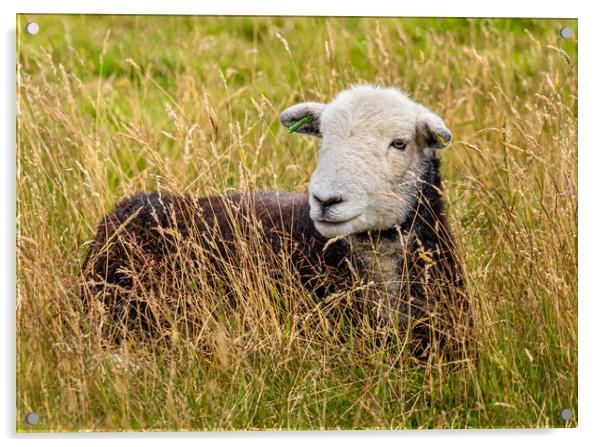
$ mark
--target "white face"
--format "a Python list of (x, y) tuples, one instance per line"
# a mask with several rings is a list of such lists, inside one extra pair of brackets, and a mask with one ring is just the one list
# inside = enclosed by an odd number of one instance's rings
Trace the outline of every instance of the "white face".
[(297, 131), (322, 136), (323, 140), (318, 153), (318, 163), (310, 181), (309, 190), (310, 215), (319, 233), (330, 238), (371, 230), (390, 228), (404, 220), (413, 205), (420, 179), (426, 167), (424, 162), (433, 156), (433, 148), (446, 146), (452, 137), (441, 120), (421, 105), (415, 103), (398, 90), (361, 86), (342, 92), (329, 104), (306, 103), (293, 106), (282, 114), (281, 119), (286, 126), (310, 114), (314, 120), (306, 128), (302, 127)]

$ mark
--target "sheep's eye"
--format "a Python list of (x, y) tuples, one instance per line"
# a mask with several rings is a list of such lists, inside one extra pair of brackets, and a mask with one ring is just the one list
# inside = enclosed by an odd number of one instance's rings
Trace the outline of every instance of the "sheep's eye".
[(407, 145), (407, 141), (403, 139), (396, 139), (391, 142), (391, 146), (399, 150), (403, 150), (405, 149)]

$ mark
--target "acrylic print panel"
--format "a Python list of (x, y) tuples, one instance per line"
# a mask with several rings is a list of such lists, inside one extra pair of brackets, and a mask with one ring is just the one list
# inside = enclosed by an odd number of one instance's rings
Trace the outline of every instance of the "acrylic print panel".
[(17, 292), (17, 430), (24, 431), (413, 429), (444, 428), (574, 427), (577, 423), (577, 20), (511, 19), (116, 16), (20, 15), (18, 19)]

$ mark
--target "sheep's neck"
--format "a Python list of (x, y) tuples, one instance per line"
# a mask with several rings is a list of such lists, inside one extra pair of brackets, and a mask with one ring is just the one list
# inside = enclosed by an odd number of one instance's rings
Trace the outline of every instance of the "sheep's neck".
[(400, 316), (400, 301), (402, 278), (400, 268), (404, 251), (404, 237), (399, 233), (393, 237), (382, 237), (369, 235), (365, 236), (351, 236), (351, 247), (356, 266), (363, 282), (367, 297), (376, 307), (376, 311), (379, 318), (386, 322), (393, 320), (395, 315)]
[[(416, 243), (416, 235), (412, 229), (413, 223), (423, 213), (427, 216), (424, 220), (429, 221), (433, 209), (437, 209), (436, 202), (441, 200), (439, 193), (441, 185), (439, 174), (439, 161), (433, 157), (422, 166), (418, 176), (403, 182), (406, 189), (403, 193), (407, 201), (400, 214), (400, 224), (389, 229), (352, 235), (350, 241), (352, 254), (359, 273), (367, 291), (367, 296), (376, 306), (378, 316), (385, 322), (389, 322), (397, 318), (400, 327), (404, 327), (408, 321), (408, 309), (403, 306), (409, 303), (404, 299), (406, 295), (402, 289), (407, 272), (403, 266), (417, 265), (412, 258)], [(423, 207), (423, 200), (429, 201), (429, 207)], [(413, 275), (419, 276), (419, 269)], [(433, 187), (437, 189), (433, 192), (429, 192)]]

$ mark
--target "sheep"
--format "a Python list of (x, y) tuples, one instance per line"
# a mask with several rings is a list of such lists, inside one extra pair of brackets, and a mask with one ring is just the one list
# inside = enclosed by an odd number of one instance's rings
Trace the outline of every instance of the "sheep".
[[(292, 268), (305, 288), (320, 300), (360, 282), (358, 299), (380, 324), (394, 324), (403, 333), (413, 324), (420, 343), (424, 345), (434, 330), (445, 337), (458, 339), (459, 328), (469, 327), (471, 320), (462, 271), (444, 212), (438, 152), (450, 146), (452, 136), (442, 119), (398, 89), (360, 85), (341, 92), (329, 103), (305, 102), (291, 106), (281, 114), (280, 121), (289, 131), (321, 138), (316, 167), (311, 177), (307, 194), (271, 191), (197, 197), (157, 192), (138, 194), (121, 201), (101, 222), (82, 269), (84, 299), (88, 307), (95, 303), (124, 324), (152, 308), (152, 290), (157, 287), (155, 277), (144, 278), (149, 265), (165, 264), (175, 250), (195, 263), (200, 260), (214, 267), (214, 278), (219, 279), (223, 266), (238, 262), (238, 244), (266, 244), (275, 258), (286, 248)], [(182, 267), (172, 262), (168, 268), (176, 272)], [(186, 252), (183, 248), (192, 244), (198, 249)], [(131, 296), (140, 294), (151, 298), (144, 300)]]

